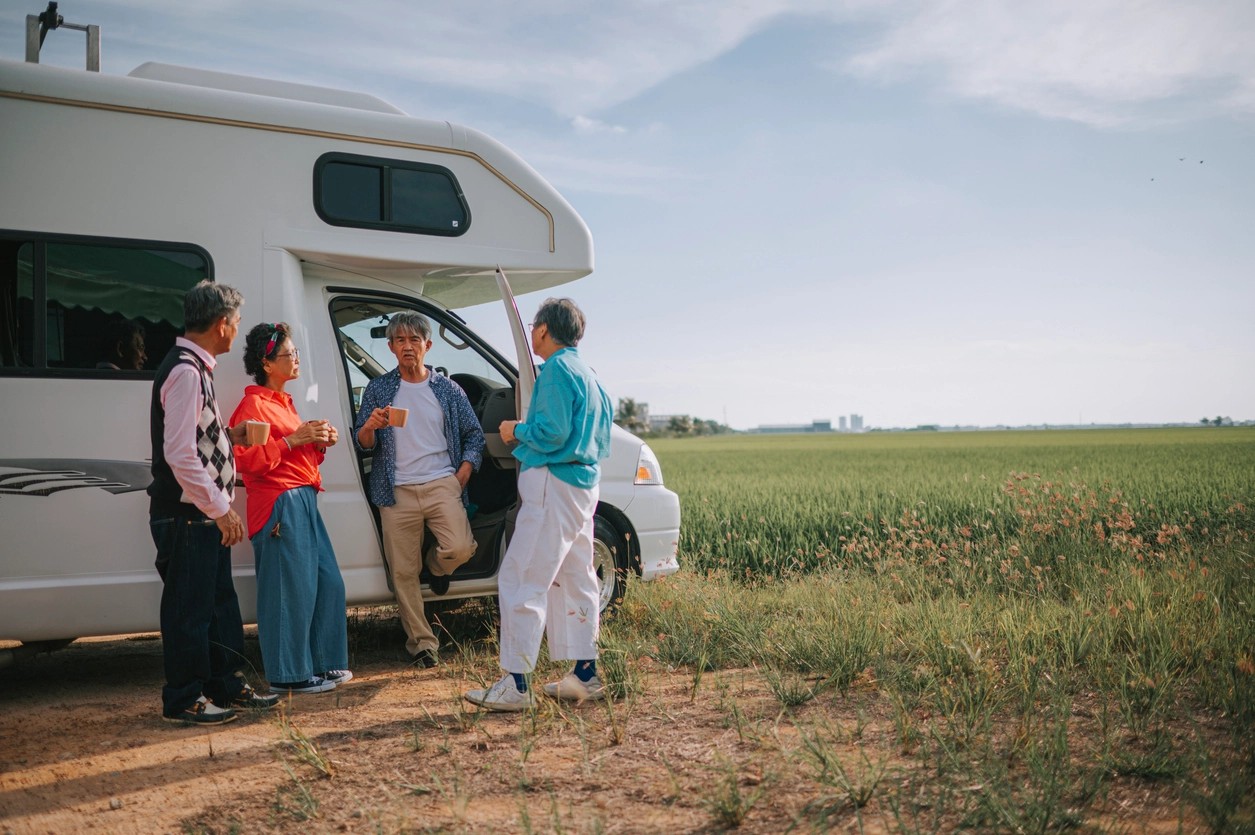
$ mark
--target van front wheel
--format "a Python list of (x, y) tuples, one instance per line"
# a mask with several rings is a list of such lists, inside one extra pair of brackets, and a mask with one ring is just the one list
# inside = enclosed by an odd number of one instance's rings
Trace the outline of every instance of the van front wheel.
[(626, 580), (629, 567), (629, 559), (627, 542), (614, 525), (601, 516), (595, 516), (594, 523), (593, 557), (594, 565), (599, 581), (599, 608), (602, 619), (611, 617), (622, 601), (626, 588)]

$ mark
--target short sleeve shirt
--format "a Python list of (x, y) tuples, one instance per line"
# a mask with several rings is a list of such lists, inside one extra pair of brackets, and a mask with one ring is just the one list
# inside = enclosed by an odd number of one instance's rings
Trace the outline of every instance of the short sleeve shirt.
[(423, 484), (453, 474), (444, 427), (444, 412), (431, 389), (431, 375), (421, 383), (412, 383), (402, 380), (392, 406), (407, 408), (410, 413), (405, 426), (394, 430), (396, 445), (396, 484)]

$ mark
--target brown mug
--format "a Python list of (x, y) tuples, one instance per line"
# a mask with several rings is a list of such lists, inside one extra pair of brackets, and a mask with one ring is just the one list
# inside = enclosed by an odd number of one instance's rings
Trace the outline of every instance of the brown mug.
[(246, 430), (246, 446), (264, 445), (268, 442), (270, 431), (270, 423), (262, 421), (254, 421), (250, 420), (245, 422)]

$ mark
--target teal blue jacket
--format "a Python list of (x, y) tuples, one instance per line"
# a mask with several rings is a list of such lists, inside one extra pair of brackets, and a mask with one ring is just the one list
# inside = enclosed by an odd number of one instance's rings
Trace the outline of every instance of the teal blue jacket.
[(600, 477), (599, 462), (609, 456), (613, 411), (609, 397), (575, 348), (567, 347), (553, 353), (543, 365), (532, 394), (527, 420), (516, 425), (514, 433), (518, 443), (513, 453), (523, 469), (546, 466), (563, 482), (586, 489), (596, 485)]

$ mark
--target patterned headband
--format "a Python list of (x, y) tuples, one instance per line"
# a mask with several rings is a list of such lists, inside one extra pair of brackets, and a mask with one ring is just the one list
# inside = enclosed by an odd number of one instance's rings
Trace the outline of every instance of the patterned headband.
[(263, 353), (263, 358), (268, 358), (276, 346), (279, 337), (285, 333), (282, 323), (275, 323), (270, 325), (273, 331), (269, 340)]

